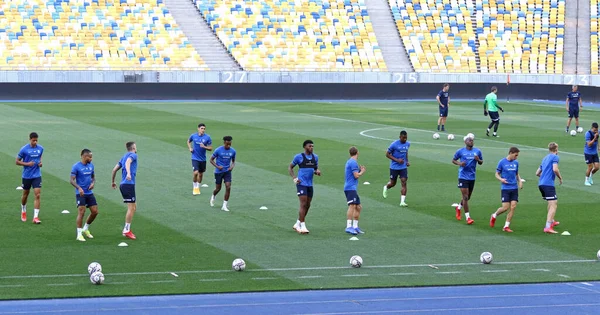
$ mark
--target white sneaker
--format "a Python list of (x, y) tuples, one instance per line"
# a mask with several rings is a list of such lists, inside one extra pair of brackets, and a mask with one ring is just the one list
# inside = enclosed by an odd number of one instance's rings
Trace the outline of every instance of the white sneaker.
[(296, 222), (293, 226), (293, 230), (294, 230), (298, 231), (299, 227), (299, 226)]
[(300, 235), (301, 234), (309, 234), (309, 230), (305, 227), (299, 230)]
[(387, 194), (388, 189), (386, 184), (383, 188), (383, 197), (384, 199), (387, 198), (388, 192)]
[(77, 236), (76, 240), (81, 242), (85, 242), (86, 241), (83, 235), (82, 236), (81, 234)]
[(210, 201), (210, 206), (213, 207), (214, 207), (215, 199), (211, 198)]
[(586, 186), (591, 186), (592, 184), (588, 181), (590, 180), (584, 182), (585, 187)]
[(225, 206), (224, 205), (221, 209), (222, 211), (229, 212), (229, 209)]

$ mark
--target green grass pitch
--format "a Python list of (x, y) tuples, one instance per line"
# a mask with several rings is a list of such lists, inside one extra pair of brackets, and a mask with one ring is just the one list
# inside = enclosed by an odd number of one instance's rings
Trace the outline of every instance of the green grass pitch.
[[(6, 103), (0, 105), (1, 152), (0, 241), (0, 299), (190, 293), (463, 284), (600, 280), (600, 264), (594, 263), (600, 244), (598, 209), (598, 186), (584, 187), (583, 135), (567, 136), (564, 131), (566, 113), (562, 106), (523, 102), (505, 103), (498, 139), (485, 138), (484, 132), (489, 120), (482, 115), (481, 102), (453, 102), (446, 128), (458, 137), (455, 141), (431, 139), (438, 115), (436, 102), (242, 102), (156, 103)], [(219, 194), (216, 208), (209, 208), (209, 199), (214, 183), (210, 165), (207, 171), (201, 196), (192, 196), (191, 165), (186, 140), (199, 122), (204, 122), (216, 146), (224, 135), (231, 135), (238, 154), (228, 214), (219, 210), (224, 193)], [(40, 133), (39, 143), (45, 147), (43, 175), (41, 226), (19, 221), (20, 169), (14, 163), (15, 156), (31, 131)], [(74, 191), (68, 182), (71, 165), (78, 161), (81, 148), (90, 148), (94, 154), (100, 215), (91, 227), (95, 239), (82, 243), (76, 241)], [(287, 174), (287, 167), (305, 139), (314, 140), (323, 176), (316, 179), (315, 198), (306, 222), (311, 235), (298, 235), (291, 229), (297, 217), (298, 202), (292, 181)], [(511, 227), (516, 233), (502, 233), (503, 215), (493, 230), (488, 225), (490, 215), (500, 204), (500, 184), (494, 177), (495, 166), (513, 144), (520, 148), (521, 176), (527, 180)], [(475, 145), (482, 149), (485, 163), (479, 167), (470, 211), (475, 222), (473, 227), (455, 219), (451, 204), (458, 201), (457, 167), (450, 164), (454, 151), (463, 146), (462, 137), (469, 132), (476, 133)], [(131, 242), (121, 235), (125, 211), (118, 192), (110, 188), (110, 171), (125, 150), (124, 143), (131, 140), (138, 142), (138, 211), (131, 227), (139, 239)], [(568, 230), (572, 236), (542, 234), (547, 206), (539, 194), (535, 172), (550, 141), (558, 142), (564, 184), (558, 188), (560, 232)], [(360, 222), (366, 233), (353, 242), (344, 232), (346, 205), (343, 192), (344, 167), (351, 144), (360, 149), (359, 161), (368, 168), (359, 188), (364, 209)], [(411, 143), (407, 208), (399, 208), (399, 186), (391, 190), (387, 200), (380, 195), (390, 173), (385, 151), (403, 128), (407, 130)], [(91, 261), (101, 262), (106, 276), (105, 286), (91, 286), (85, 270)], [(582, 126), (587, 130), (600, 111), (586, 107), (582, 112)], [(238, 256), (247, 261), (246, 272), (231, 272), (231, 261)], [(478, 256), (485, 250), (494, 253), (494, 264), (480, 265)], [(349, 268), (348, 261), (353, 254), (362, 256), (365, 264), (359, 269)], [(27, 211), (32, 218), (32, 198)], [(124, 240), (130, 247), (116, 247)], [(66, 208), (71, 214), (60, 214)]]

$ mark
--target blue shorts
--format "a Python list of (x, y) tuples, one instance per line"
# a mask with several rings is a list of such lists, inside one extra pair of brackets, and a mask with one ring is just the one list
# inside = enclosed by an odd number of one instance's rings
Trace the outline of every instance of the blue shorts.
[(297, 187), (297, 195), (300, 196), (307, 196), (308, 198), (312, 198), (313, 196), (313, 187), (311, 186), (296, 185)]
[(587, 164), (599, 163), (599, 155), (597, 154), (584, 154), (585, 158), (586, 165)]
[(232, 179), (232, 176), (231, 171), (226, 171), (228, 172), (219, 173), (215, 173), (215, 179), (216, 185), (221, 185), (223, 181), (224, 182), (227, 183), (231, 183)]
[(446, 105), (443, 107), (439, 106), (439, 116), (442, 117), (447, 117), (448, 115), (448, 106)]
[(491, 121), (495, 122), (500, 120), (500, 117), (499, 112), (495, 111), (489, 111), (491, 112), (487, 112), (489, 113), (489, 118), (490, 116)]
[(359, 205), (361, 204), (360, 199), (356, 190), (345, 190), (344, 192), (346, 196), (348, 206), (352, 204), (355, 205)]
[(136, 201), (135, 185), (133, 184), (121, 184), (120, 187), (120, 191), (122, 195), (123, 201), (125, 203), (135, 203)]
[(461, 179), (459, 177), (458, 182), (458, 188), (462, 189), (465, 188), (469, 190), (469, 192), (472, 192), (474, 189), (475, 184), (475, 180), (471, 180)]
[(549, 201), (553, 200), (557, 200), (557, 198), (556, 191), (554, 186), (550, 186), (543, 185), (539, 186), (539, 188), (540, 191), (544, 200)]
[(97, 202), (95, 196), (92, 194), (86, 194), (83, 196), (78, 195), (80, 194), (76, 194), (76, 197), (77, 207), (85, 206), (85, 207), (89, 208), (93, 206), (97, 206)]
[(504, 190), (501, 190), (501, 199), (502, 203), (510, 202), (514, 201), (518, 202), (518, 197), (519, 193), (518, 189), (508, 189)]
[(36, 188), (41, 188), (42, 184), (42, 178), (40, 177), (36, 177), (38, 178), (34, 178), (28, 179), (22, 178), (22, 188), (27, 191), (31, 189), (31, 188), (38, 189)]
[(193, 172), (197, 171), (201, 173), (204, 173), (206, 170), (206, 161), (204, 161), (192, 160)]
[(570, 118), (579, 118), (579, 107), (573, 107), (575, 108), (569, 107), (568, 116)]
[(405, 167), (405, 169), (398, 170), (390, 169), (390, 179), (393, 181), (397, 179), (398, 177), (402, 179), (403, 178), (408, 178), (408, 171)]

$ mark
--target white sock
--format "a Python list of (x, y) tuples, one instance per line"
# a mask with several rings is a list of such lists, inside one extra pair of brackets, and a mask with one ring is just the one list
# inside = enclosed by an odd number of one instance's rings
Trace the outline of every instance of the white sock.
[(405, 203), (405, 200), (406, 196), (402, 195), (401, 198), (401, 203)]
[(352, 226), (352, 221), (354, 220), (347, 220), (347, 228), (353, 227)]
[(466, 212), (465, 215), (466, 219), (469, 219), (470, 217), (470, 216), (469, 212)]
[(508, 228), (510, 224), (510, 222), (506, 221), (504, 227), (504, 228)]
[(547, 221), (546, 224), (545, 228), (551, 228), (552, 221), (551, 223), (551, 221)]
[(300, 222), (300, 228), (302, 229), (306, 229), (306, 227), (305, 222)]
[(356, 220), (353, 220), (353, 226), (351, 227), (356, 228), (358, 228), (358, 222), (360, 221)]
[(498, 217), (497, 216), (496, 213), (493, 213), (492, 216), (494, 218)]
[(457, 208), (460, 210), (462, 209), (462, 205), (460, 203)]
[(228, 204), (228, 201), (224, 201), (223, 203), (223, 207), (225, 207), (226, 208)]
[(38, 218), (39, 212), (41, 210), (37, 209), (34, 209), (34, 218)]
[(82, 235), (82, 228), (77, 228), (77, 235), (78, 237)]
[(123, 228), (123, 233), (126, 233), (130, 231), (130, 223), (125, 223), (124, 230)]
[(199, 188), (199, 183), (197, 182), (193, 182), (193, 188)]
[(86, 223), (83, 228), (83, 231), (88, 231), (89, 229), (89, 224)]
[(589, 181), (589, 177), (587, 176), (586, 175), (585, 181), (588, 182)]
[(215, 199), (215, 195), (212, 195), (211, 198), (212, 201), (216, 200)]
[(21, 205), (21, 210), (22, 212), (26, 212), (26, 205)]

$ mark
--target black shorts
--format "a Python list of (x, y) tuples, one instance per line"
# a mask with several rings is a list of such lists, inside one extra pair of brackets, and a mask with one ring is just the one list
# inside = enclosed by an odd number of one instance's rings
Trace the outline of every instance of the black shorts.
[(569, 107), (568, 116), (570, 118), (579, 118), (579, 107), (577, 107), (573, 108)]
[(221, 185), (223, 181), (224, 182), (227, 183), (231, 183), (232, 179), (232, 176), (231, 171), (226, 171), (228, 172), (220, 173), (215, 173), (215, 180), (217, 185)]
[(133, 184), (121, 184), (120, 186), (120, 190), (123, 198), (123, 202), (126, 203), (135, 203), (136, 201), (135, 185)]
[(439, 106), (439, 116), (442, 117), (447, 117), (448, 115), (448, 107), (447, 105), (443, 107)]
[(355, 205), (359, 205), (361, 204), (360, 199), (356, 190), (345, 190), (344, 192), (346, 196), (348, 206), (352, 204)]
[(206, 170), (206, 161), (204, 161), (192, 160), (193, 172), (197, 171), (201, 173), (204, 173)]
[(487, 112), (489, 113), (489, 118), (490, 116), (491, 121), (496, 122), (494, 121), (499, 121), (500, 119), (500, 117), (499, 112), (495, 111), (489, 111), (491, 112)]
[(312, 198), (313, 196), (313, 187), (311, 186), (296, 185), (297, 187), (297, 195), (300, 196), (307, 196), (308, 198)]
[(585, 158), (586, 165), (587, 164), (599, 163), (599, 155), (597, 154), (584, 154)]
[(518, 202), (519, 190), (517, 189), (509, 189), (505, 190), (501, 190), (501, 202), (503, 203), (515, 201)]
[(40, 177), (36, 177), (38, 178), (34, 178), (28, 179), (22, 178), (22, 186), (23, 190), (29, 190), (32, 188), (36, 189), (37, 188), (41, 188), (42, 184), (42, 178)]
[(408, 172), (407, 168), (399, 170), (390, 169), (390, 179), (392, 180), (396, 180), (398, 177), (402, 179), (403, 178), (408, 178)]
[(556, 191), (554, 186), (548, 186), (543, 185), (539, 186), (539, 188), (540, 191), (544, 200), (549, 201), (553, 200), (557, 200), (557, 198)]
[(76, 194), (76, 197), (77, 207), (85, 206), (85, 207), (89, 208), (93, 206), (97, 206), (97, 202), (95, 196), (92, 194), (86, 194), (83, 196)]
[(458, 182), (458, 188), (462, 189), (465, 188), (469, 190), (469, 192), (472, 192), (474, 189), (475, 184), (475, 180), (471, 180), (461, 179), (459, 177)]

